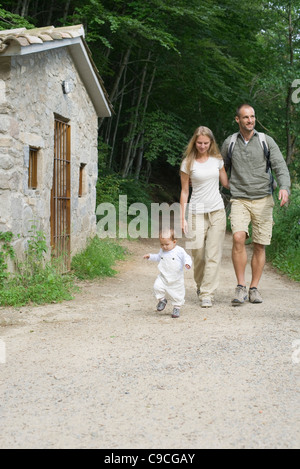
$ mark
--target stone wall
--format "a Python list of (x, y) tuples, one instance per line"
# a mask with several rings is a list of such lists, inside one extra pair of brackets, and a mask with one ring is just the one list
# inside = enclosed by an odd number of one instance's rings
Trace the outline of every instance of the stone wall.
[[(56, 114), (68, 120), (71, 127), (71, 252), (74, 254), (85, 247), (87, 238), (94, 235), (96, 231), (95, 209), (97, 172), (97, 135), (98, 119), (91, 101), (66, 47), (39, 53), (9, 57), (0, 57), (0, 231), (11, 231), (20, 238), (14, 244), (19, 257), (24, 250), (33, 223), (46, 234), (48, 244), (50, 247), (50, 203), (53, 173), (54, 147), (54, 119)], [(38, 188), (34, 190), (28, 188), (28, 166), (30, 146), (38, 148)], [(78, 197), (80, 164), (85, 164), (83, 197)], [(68, 94), (63, 94), (62, 81), (68, 81), (72, 91)]]

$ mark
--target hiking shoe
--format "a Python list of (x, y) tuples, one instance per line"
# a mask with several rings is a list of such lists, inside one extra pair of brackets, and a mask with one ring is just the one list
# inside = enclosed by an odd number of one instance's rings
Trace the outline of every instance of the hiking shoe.
[(252, 303), (262, 303), (262, 298), (259, 292), (256, 287), (254, 287), (249, 289), (249, 301)]
[(165, 308), (167, 303), (167, 299), (163, 299), (159, 301), (157, 305), (157, 311), (163, 311)]
[(175, 307), (174, 306), (172, 314), (172, 318), (179, 318), (180, 316), (180, 309)]
[(247, 293), (246, 286), (238, 285), (235, 290), (235, 296), (231, 303), (232, 303), (233, 306), (235, 306), (243, 304), (247, 298)]
[(208, 307), (212, 307), (212, 302), (210, 298), (203, 298), (201, 302), (201, 307), (204, 308)]

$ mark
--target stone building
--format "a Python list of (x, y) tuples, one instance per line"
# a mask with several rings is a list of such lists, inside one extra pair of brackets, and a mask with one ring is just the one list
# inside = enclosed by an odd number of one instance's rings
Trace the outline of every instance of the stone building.
[(29, 30), (23, 29), (0, 31), (0, 231), (12, 231), (16, 238), (14, 247), (18, 256), (22, 256), (33, 226), (46, 235), (48, 245), (56, 255), (64, 254), (68, 266), (70, 257), (85, 247), (87, 239), (96, 233), (96, 221), (95, 212), (98, 159), (97, 144), (98, 118), (110, 117), (112, 112), (108, 97), (85, 40), (82, 25), (58, 28), (51, 27)]

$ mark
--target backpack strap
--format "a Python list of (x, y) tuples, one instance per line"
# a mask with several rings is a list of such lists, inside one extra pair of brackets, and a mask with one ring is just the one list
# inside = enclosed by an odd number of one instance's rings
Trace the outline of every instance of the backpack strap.
[(270, 157), (270, 151), (266, 141), (266, 135), (263, 133), (262, 132), (258, 132), (259, 139), (262, 147), (264, 151), (264, 153), (266, 160), (266, 172), (269, 172), (267, 171), (272, 170), (271, 166)]
[(232, 133), (229, 145), (228, 150), (227, 156), (229, 160), (231, 160), (233, 148), (236, 142), (238, 134), (238, 132), (233, 134)]
[(227, 155), (225, 163), (225, 168), (227, 172), (231, 167), (231, 160), (232, 156), (233, 148), (236, 142), (238, 134), (238, 132), (233, 134), (232, 133), (228, 148)]
[(273, 193), (277, 186), (277, 182), (276, 182), (272, 173), (272, 168), (270, 158), (270, 150), (267, 144), (266, 140), (266, 136), (264, 133), (258, 132), (260, 142), (263, 148), (265, 157), (266, 159), (266, 173), (269, 173), (271, 190), (272, 192)]

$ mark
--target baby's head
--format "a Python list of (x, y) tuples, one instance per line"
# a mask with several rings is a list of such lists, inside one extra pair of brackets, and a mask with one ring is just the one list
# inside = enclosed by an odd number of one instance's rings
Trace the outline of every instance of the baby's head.
[(165, 251), (169, 251), (173, 249), (176, 245), (177, 240), (175, 237), (174, 230), (172, 229), (168, 229), (166, 230), (162, 230), (159, 235), (160, 242), (161, 248)]

